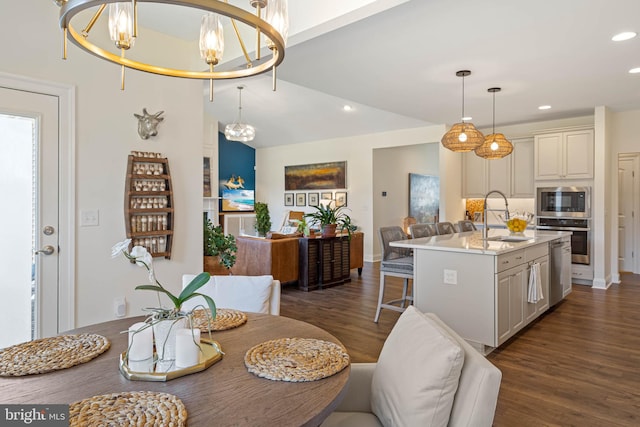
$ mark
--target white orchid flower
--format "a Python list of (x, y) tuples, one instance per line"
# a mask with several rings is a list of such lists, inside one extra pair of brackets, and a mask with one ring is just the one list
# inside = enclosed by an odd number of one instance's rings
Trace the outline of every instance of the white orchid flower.
[(123, 241), (115, 244), (112, 248), (111, 257), (114, 258), (121, 254), (119, 253), (126, 252), (131, 242), (131, 239), (126, 239)]
[(149, 272), (149, 280), (151, 283), (155, 283), (155, 277), (153, 269), (153, 260), (152, 255), (148, 252), (146, 248), (141, 246), (134, 246), (131, 251), (130, 257), (134, 259), (136, 264), (143, 266), (147, 268)]

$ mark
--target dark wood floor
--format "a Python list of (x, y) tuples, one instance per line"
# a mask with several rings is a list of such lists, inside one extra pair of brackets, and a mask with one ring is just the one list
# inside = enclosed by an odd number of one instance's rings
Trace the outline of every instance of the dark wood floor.
[[(640, 275), (622, 275), (622, 284), (613, 286), (606, 291), (578, 285), (573, 285), (573, 292), (562, 302), (487, 357), (502, 370), (503, 378), (494, 422), (494, 426), (640, 426)], [(354, 362), (376, 361), (385, 340), (400, 314), (384, 309), (379, 324), (373, 323), (378, 291), (378, 263), (366, 263), (362, 277), (358, 277), (354, 269), (351, 283), (319, 291), (303, 292), (289, 286), (282, 290), (281, 315), (306, 321), (321, 327), (335, 335), (346, 347)], [(391, 279), (388, 293), (400, 295), (401, 280)]]

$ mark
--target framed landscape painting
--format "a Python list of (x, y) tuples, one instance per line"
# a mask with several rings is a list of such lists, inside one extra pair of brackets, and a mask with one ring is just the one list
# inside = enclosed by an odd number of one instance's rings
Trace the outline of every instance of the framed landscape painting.
[(304, 190), (335, 189), (346, 189), (346, 161), (340, 161), (338, 162), (332, 162), (302, 165), (285, 166), (285, 191)]

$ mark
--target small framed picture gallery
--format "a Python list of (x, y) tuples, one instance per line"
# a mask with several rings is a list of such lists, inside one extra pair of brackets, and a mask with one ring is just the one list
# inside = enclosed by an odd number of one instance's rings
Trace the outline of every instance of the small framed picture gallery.
[(336, 207), (346, 207), (347, 205), (347, 192), (335, 192), (335, 201)]
[(306, 193), (297, 193), (296, 196), (296, 206), (306, 206)]
[(318, 206), (319, 204), (319, 193), (308, 193), (308, 205), (311, 206)]
[(292, 193), (284, 193), (284, 205), (287, 206), (294, 206), (294, 194)]

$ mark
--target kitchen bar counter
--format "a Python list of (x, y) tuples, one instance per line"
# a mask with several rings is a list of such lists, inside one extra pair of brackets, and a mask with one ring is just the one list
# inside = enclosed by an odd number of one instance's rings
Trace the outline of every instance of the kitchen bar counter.
[[(571, 234), (567, 232), (557, 232), (526, 230), (520, 241), (510, 241), (508, 230), (490, 229), (488, 241), (482, 240), (482, 232), (478, 231), (392, 242), (391, 246), (411, 248), (414, 254), (414, 270), (413, 291), (414, 305), (422, 311), (435, 313), (477, 349), (486, 354), (503, 343), (549, 308), (549, 244)], [(533, 301), (529, 297), (529, 284), (534, 264), (539, 266), (542, 297)]]
[[(392, 246), (417, 249), (471, 253), (491, 255), (498, 255), (522, 249), (528, 246), (551, 242), (565, 236), (569, 236), (571, 232), (534, 230), (526, 230), (523, 237), (517, 236), (511, 236), (507, 229), (489, 229), (489, 240), (485, 241), (482, 238), (482, 231), (465, 232), (447, 235), (436, 236), (429, 238), (424, 238), (412, 239), (389, 243)], [(498, 239), (508, 239), (511, 237), (518, 239), (527, 239), (522, 241), (500, 240)]]

